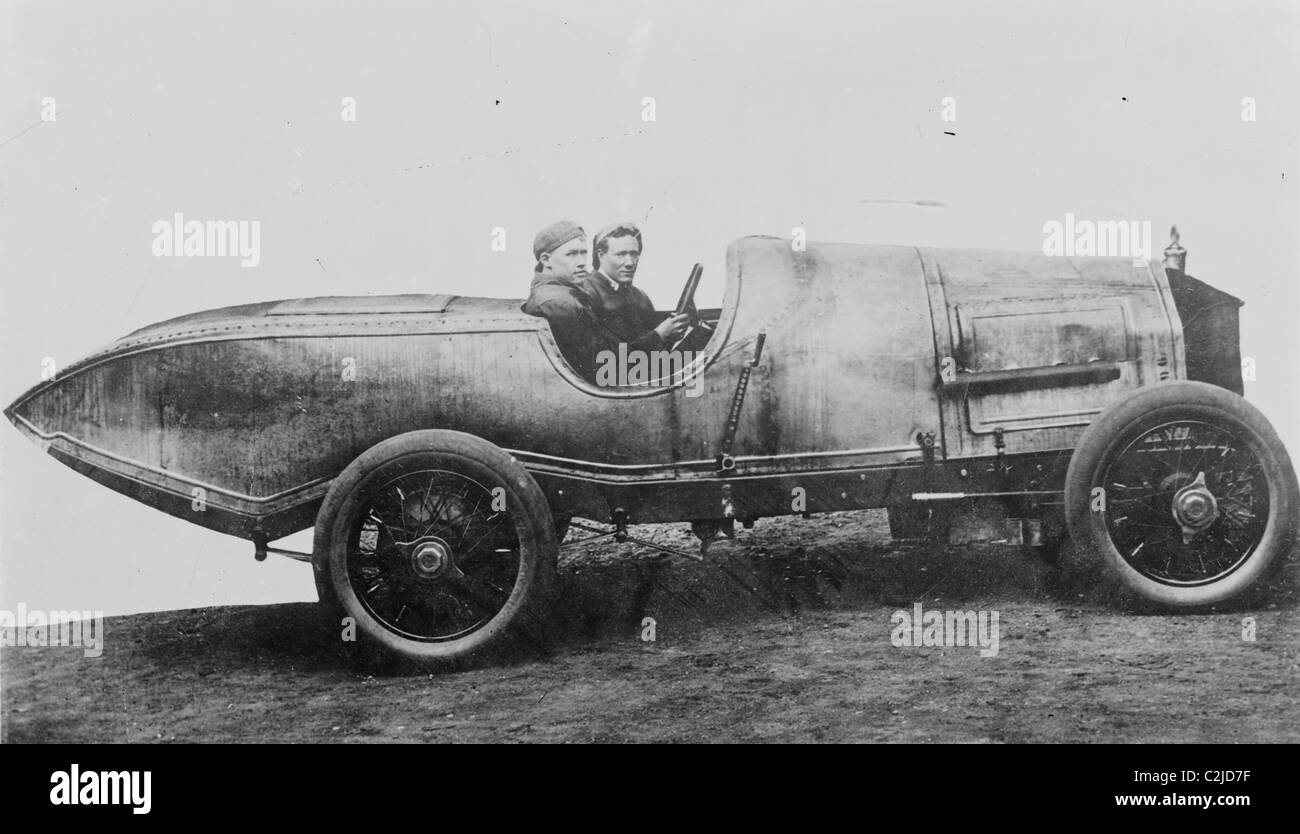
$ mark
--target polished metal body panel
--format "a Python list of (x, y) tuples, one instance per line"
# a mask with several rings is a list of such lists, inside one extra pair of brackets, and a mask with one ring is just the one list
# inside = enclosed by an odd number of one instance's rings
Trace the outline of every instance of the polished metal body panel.
[[(920, 485), (934, 487), (998, 453), (1032, 456), (1068, 451), (1091, 418), (1128, 390), (1186, 376), (1181, 327), (1162, 267), (1115, 258), (1067, 259), (1008, 252), (811, 243), (801, 252), (788, 239), (744, 238), (728, 248), (724, 301), (715, 335), (699, 356), (675, 376), (632, 388), (600, 388), (578, 377), (561, 356), (546, 321), (520, 312), (520, 300), (421, 295), (286, 300), (214, 310), (146, 326), (25, 393), (5, 412), (17, 426), (63, 462), (117, 490), (186, 519), (238, 536), (278, 536), (309, 525), (331, 480), (358, 455), (386, 438), (418, 429), (453, 429), (476, 434), (510, 451), (535, 475), (557, 512), (604, 518), (621, 506), (633, 521), (706, 518), (721, 514), (719, 491), (725, 484), (740, 517), (791, 512), (790, 491), (801, 485), (815, 493), (809, 511), (895, 504)], [(734, 388), (761, 332), (767, 336), (737, 423), (734, 470), (720, 473), (717, 458)], [(932, 457), (922, 447), (926, 435), (935, 439)]]

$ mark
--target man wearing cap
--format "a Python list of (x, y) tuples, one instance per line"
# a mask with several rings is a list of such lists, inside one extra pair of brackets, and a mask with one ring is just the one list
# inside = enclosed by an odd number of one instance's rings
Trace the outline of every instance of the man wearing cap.
[(616, 348), (618, 343), (626, 343), (631, 350), (654, 350), (668, 346), (681, 337), (688, 323), (688, 316), (681, 314), (665, 318), (657, 312), (648, 296), (633, 284), (642, 248), (642, 236), (638, 226), (629, 222), (611, 224), (598, 232), (593, 242), (593, 265), (597, 271), (577, 278), (574, 285), (587, 296), (600, 328), (600, 333), (607, 343), (603, 347)]
[(533, 250), (536, 262), (531, 290), (543, 284), (560, 282), (572, 286), (575, 279), (587, 273), (587, 240), (584, 229), (573, 221), (560, 220), (545, 227), (535, 235)]
[(589, 377), (593, 372), (594, 356), (598, 351), (593, 341), (594, 320), (589, 299), (576, 285), (576, 281), (587, 275), (588, 246), (585, 231), (573, 221), (560, 220), (537, 232), (533, 248), (536, 264), (529, 297), (522, 306), (524, 313), (546, 318), (561, 352), (579, 373)]

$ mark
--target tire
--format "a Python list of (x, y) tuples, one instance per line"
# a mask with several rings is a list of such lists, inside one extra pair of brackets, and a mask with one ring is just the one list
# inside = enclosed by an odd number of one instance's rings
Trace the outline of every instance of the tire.
[(1300, 506), (1296, 477), (1288, 455), (1266, 418), (1247, 401), (1227, 390), (1201, 382), (1179, 381), (1141, 390), (1111, 406), (1084, 431), (1067, 469), (1065, 499), (1068, 529), (1080, 556), (1091, 560), (1105, 586), (1129, 600), (1168, 610), (1200, 609), (1229, 601), (1252, 589), (1286, 558), (1292, 545)]
[(505, 451), (473, 435), (441, 429), (406, 433), (379, 443), (354, 460), (332, 484), (316, 517), (313, 566), (323, 610), (337, 631), (342, 618), (352, 617), (359, 643), (423, 668), (456, 664), (511, 639), (544, 649), (551, 596), (556, 587), (556, 525), (543, 494), (528, 472)]

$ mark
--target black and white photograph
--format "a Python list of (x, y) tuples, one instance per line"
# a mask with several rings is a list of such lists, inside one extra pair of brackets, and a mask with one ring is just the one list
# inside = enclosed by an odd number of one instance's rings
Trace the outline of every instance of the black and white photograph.
[[(0, 742), (7, 744), (780, 743), (1205, 745), (1300, 742), (1300, 175), (1300, 6), (1291, 0), (1090, 2), (842, 0), (454, 0), (450, 2), (2, 2), (0, 6), (0, 675)], [(1130, 775), (1126, 796), (1094, 796), (1098, 804), (1250, 805), (1250, 761)], [(81, 762), (51, 775), (49, 804), (122, 804), (149, 813), (149, 781), (112, 785)]]

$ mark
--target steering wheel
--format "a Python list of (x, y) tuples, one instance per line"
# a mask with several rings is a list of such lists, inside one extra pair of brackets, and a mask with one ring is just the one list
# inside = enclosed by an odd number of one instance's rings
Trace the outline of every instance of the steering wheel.
[(702, 321), (694, 301), (694, 297), (701, 278), (703, 269), (702, 264), (696, 263), (693, 268), (680, 295), (673, 316), (686, 314), (688, 318), (687, 327), (682, 336), (671, 346), (670, 350), (675, 351), (696, 332), (712, 333), (714, 328), (706, 322)]

